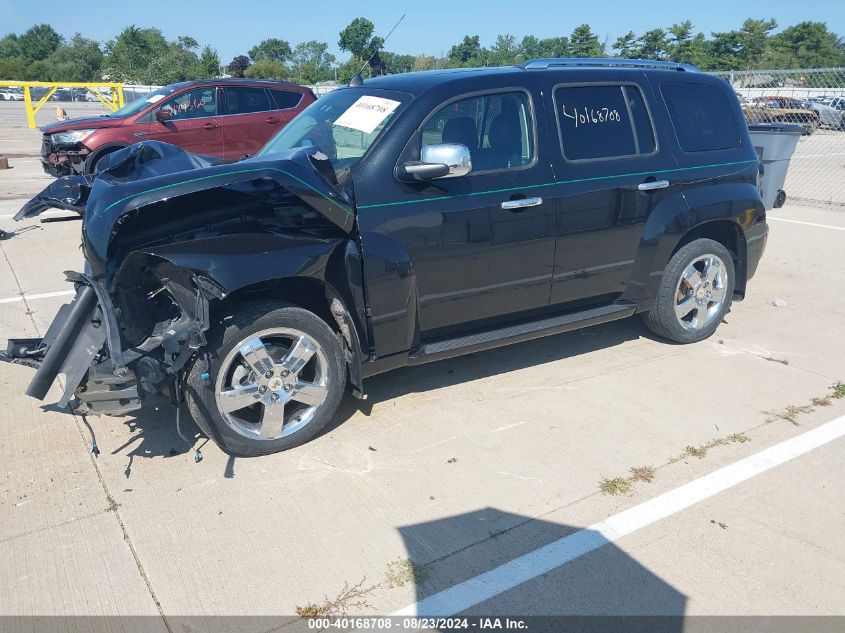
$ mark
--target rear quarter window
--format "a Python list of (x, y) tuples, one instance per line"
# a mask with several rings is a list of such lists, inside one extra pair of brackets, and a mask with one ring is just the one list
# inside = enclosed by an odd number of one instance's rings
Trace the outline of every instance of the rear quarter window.
[(287, 109), (294, 108), (299, 104), (303, 97), (302, 93), (287, 90), (271, 89), (270, 93), (273, 99), (276, 109)]
[(681, 149), (686, 152), (696, 152), (729, 149), (739, 147), (741, 137), (733, 108), (723, 90), (711, 85), (680, 83), (664, 83), (660, 90), (667, 107)]
[(554, 99), (563, 155), (567, 161), (599, 160), (638, 156), (653, 153), (656, 149), (655, 137), (650, 116), (640, 89), (636, 85), (592, 85), (558, 86), (554, 91)]

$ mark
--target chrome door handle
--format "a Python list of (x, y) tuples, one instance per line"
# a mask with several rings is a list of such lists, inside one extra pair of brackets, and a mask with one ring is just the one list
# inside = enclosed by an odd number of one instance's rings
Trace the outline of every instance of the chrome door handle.
[(670, 184), (668, 180), (656, 180), (654, 181), (644, 182), (637, 185), (638, 190), (643, 191), (648, 191), (660, 189), (667, 188)]
[(513, 210), (542, 205), (543, 201), (542, 197), (528, 197), (530, 198), (525, 198), (505, 201), (501, 203), (501, 208), (507, 210)]
[(219, 127), (218, 124), (214, 123), (206, 123), (202, 125), (203, 130), (204, 129), (209, 130), (215, 129)]

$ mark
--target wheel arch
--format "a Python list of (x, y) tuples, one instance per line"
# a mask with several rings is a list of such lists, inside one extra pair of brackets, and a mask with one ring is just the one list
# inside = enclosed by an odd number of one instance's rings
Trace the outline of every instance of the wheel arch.
[(735, 271), (735, 277), (734, 298), (742, 300), (745, 294), (747, 271), (747, 246), (745, 236), (741, 228), (737, 222), (731, 219), (714, 219), (695, 225), (683, 234), (669, 256), (669, 260), (679, 250), (686, 245), (697, 239), (711, 239), (725, 246), (732, 255)]
[(324, 321), (340, 338), (344, 347), (344, 358), (346, 362), (349, 383), (356, 398), (363, 396), (361, 369), (364, 357), (361, 341), (362, 337), (359, 327), (340, 291), (324, 279), (306, 276), (292, 276), (259, 281), (244, 286), (211, 303), (209, 307), (211, 323), (219, 323), (234, 312), (238, 306), (258, 300), (286, 302), (296, 305), (312, 312)]

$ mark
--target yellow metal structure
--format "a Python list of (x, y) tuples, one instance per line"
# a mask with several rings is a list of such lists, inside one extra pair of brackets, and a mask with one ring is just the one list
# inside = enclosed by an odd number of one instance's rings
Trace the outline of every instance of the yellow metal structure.
[[(52, 82), (30, 81), (0, 81), (0, 87), (19, 87), (23, 89), (28, 124), (30, 128), (36, 128), (35, 115), (40, 108), (48, 101), (57, 88), (85, 88), (90, 92), (106, 107), (112, 111), (115, 111), (124, 105), (123, 84), (106, 82)], [(34, 104), (30, 90), (34, 87), (45, 87), (49, 90)], [(107, 88), (110, 92), (108, 97), (101, 92), (102, 88)]]

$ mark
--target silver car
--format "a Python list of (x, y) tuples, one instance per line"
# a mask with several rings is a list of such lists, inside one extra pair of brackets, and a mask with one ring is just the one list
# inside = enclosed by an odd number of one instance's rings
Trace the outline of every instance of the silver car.
[(845, 97), (834, 97), (826, 101), (809, 100), (805, 102), (806, 106), (818, 113), (820, 126), (841, 130), (845, 130)]

